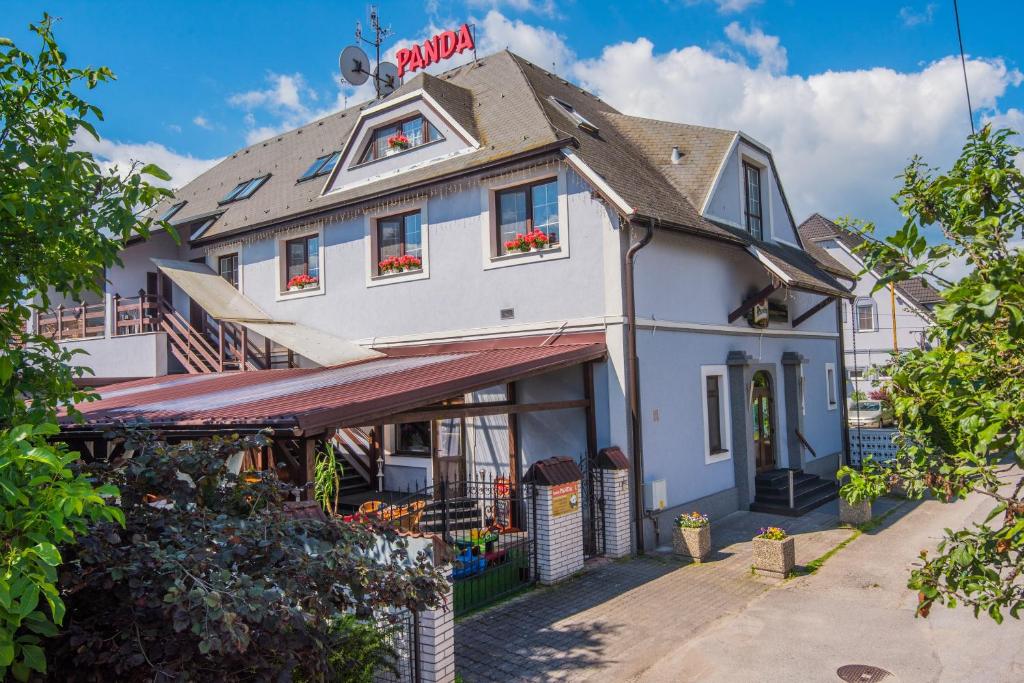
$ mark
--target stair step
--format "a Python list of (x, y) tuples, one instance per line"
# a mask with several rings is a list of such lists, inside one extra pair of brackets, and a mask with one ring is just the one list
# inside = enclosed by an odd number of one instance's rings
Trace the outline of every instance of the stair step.
[(822, 481), (822, 485), (794, 499), (794, 508), (789, 508), (788, 503), (788, 496), (785, 500), (767, 499), (760, 496), (755, 497), (755, 501), (750, 506), (750, 511), (778, 514), (788, 516), (800, 516), (838, 497), (838, 487), (832, 481)]
[[(817, 479), (815, 481), (806, 483), (800, 486), (794, 487), (794, 499), (798, 499), (810, 496), (812, 497), (821, 491), (832, 488), (834, 484), (833, 482)], [(788, 502), (789, 498), (789, 492), (787, 487), (782, 489), (762, 490), (755, 491), (755, 499), (766, 502), (777, 501)]]

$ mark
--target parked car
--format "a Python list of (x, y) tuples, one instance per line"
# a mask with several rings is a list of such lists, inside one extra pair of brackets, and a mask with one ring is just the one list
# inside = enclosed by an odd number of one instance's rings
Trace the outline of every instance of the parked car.
[(864, 400), (851, 403), (848, 412), (848, 424), (852, 427), (877, 428), (891, 426), (894, 422), (894, 417), (892, 409), (888, 403), (876, 400)]

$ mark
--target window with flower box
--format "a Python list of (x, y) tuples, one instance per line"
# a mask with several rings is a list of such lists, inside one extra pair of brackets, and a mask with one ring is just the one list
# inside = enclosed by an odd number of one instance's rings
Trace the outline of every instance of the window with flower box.
[(421, 212), (417, 210), (396, 215), (376, 219), (374, 261), (377, 266), (376, 275), (386, 275), (411, 271), (421, 271), (423, 267), (423, 249)]
[(319, 288), (320, 269), (319, 234), (314, 234), (286, 241), (284, 245), (284, 251), (286, 267), (285, 272), (285, 289), (290, 291)]
[(379, 127), (372, 132), (368, 143), (360, 158), (359, 163), (368, 163), (405, 150), (417, 147), (444, 139), (436, 127), (421, 115), (417, 115)]
[(552, 247), (559, 244), (558, 183), (554, 177), (515, 187), (500, 190), (495, 193), (496, 226), (496, 256)]

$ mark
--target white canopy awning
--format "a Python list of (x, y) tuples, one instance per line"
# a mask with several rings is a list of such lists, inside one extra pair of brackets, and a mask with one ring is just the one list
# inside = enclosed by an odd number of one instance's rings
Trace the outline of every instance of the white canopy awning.
[(316, 329), (286, 321), (276, 321), (261, 310), (258, 306), (205, 264), (174, 260), (153, 258), (153, 263), (214, 319), (242, 325), (259, 335), (270, 339), (321, 366), (333, 366), (385, 355)]

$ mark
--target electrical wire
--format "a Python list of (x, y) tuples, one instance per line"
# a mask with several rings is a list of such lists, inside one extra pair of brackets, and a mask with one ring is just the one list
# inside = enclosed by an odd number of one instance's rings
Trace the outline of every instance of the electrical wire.
[(964, 52), (958, 8), (957, 0), (953, 0), (953, 4), (957, 34), (959, 45), (967, 102), (970, 124), (972, 135), (976, 134), (973, 116), (973, 108), (971, 104), (970, 94)]

